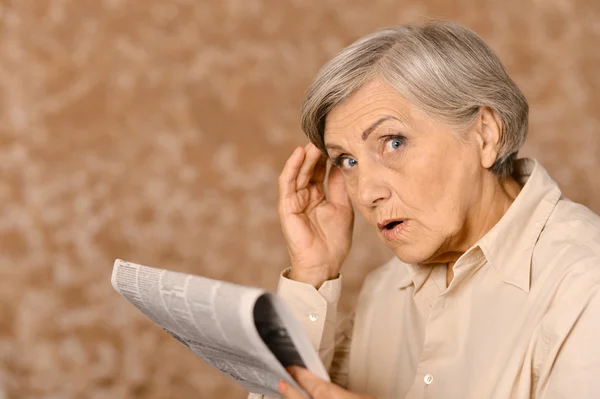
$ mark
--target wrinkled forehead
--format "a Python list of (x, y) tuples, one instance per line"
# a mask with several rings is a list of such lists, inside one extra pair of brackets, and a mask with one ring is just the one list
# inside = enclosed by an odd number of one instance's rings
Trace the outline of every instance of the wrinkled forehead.
[(368, 83), (335, 107), (328, 113), (325, 122), (324, 138), (326, 142), (340, 135), (361, 135), (377, 122), (384, 119), (411, 126), (415, 125), (422, 113), (394, 89), (381, 81), (377, 80)]

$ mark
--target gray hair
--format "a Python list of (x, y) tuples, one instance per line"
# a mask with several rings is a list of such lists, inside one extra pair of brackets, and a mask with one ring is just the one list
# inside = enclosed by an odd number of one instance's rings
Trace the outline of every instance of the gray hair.
[(384, 28), (363, 37), (344, 49), (320, 70), (306, 93), (301, 114), (302, 129), (311, 141), (325, 153), (324, 136), (326, 115), (334, 108), (372, 79), (380, 78), (396, 90), (402, 96), (434, 119), (463, 130), (474, 121), (481, 107), (488, 107), (496, 112), (501, 120), (501, 135), (497, 159), (490, 169), (499, 178), (510, 176), (516, 155), (526, 138), (528, 127), (528, 104), (526, 98), (509, 76), (496, 55), (474, 32), (457, 24), (448, 22), (432, 22), (422, 26), (407, 25)]

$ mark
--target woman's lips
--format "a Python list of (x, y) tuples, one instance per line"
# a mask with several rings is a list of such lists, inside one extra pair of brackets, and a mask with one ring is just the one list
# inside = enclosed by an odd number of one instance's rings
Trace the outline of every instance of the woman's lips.
[(387, 220), (380, 223), (379, 222), (377, 226), (385, 239), (389, 241), (393, 241), (397, 239), (401, 233), (407, 221), (400, 219), (396, 220)]

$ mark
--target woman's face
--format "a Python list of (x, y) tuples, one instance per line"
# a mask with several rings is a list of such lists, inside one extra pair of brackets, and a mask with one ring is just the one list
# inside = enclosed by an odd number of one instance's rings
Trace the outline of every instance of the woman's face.
[(378, 79), (365, 86), (330, 112), (326, 118), (325, 142), (329, 157), (342, 169), (348, 193), (353, 204), (376, 229), (380, 239), (403, 261), (409, 263), (425, 263), (443, 261), (469, 236), (468, 220), (482, 195), (483, 179), (489, 179), (490, 174), (481, 164), (480, 144), (473, 132), (462, 132), (462, 137), (449, 126), (435, 121), (413, 106), (391, 88)]

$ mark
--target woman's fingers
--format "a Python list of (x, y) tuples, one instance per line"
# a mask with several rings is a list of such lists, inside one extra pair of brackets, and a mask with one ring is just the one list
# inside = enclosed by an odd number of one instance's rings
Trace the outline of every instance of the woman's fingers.
[(311, 143), (308, 143), (305, 147), (306, 156), (298, 174), (296, 185), (296, 190), (300, 190), (308, 186), (309, 182), (314, 181), (316, 176), (322, 174), (321, 182), (324, 180), (326, 161), (323, 155), (319, 149)]
[(288, 159), (279, 177), (279, 190), (280, 198), (283, 199), (295, 194), (296, 194), (296, 183), (300, 169), (305, 159), (305, 150), (301, 147), (297, 147), (290, 157)]
[(293, 366), (286, 369), (298, 383), (309, 395), (312, 399), (331, 399), (331, 384), (319, 378), (304, 368)]
[(279, 385), (279, 390), (282, 395), (287, 399), (306, 399), (299, 391), (292, 386), (286, 382), (282, 380)]
[[(305, 391), (309, 395), (311, 399), (374, 399), (367, 396), (358, 395), (348, 391), (332, 383), (321, 379), (307, 370), (303, 368), (293, 366), (287, 369), (292, 376)], [(299, 392), (288, 384), (284, 383), (280, 385), (280, 390), (286, 399), (299, 399), (304, 397)]]
[(326, 158), (322, 153), (320, 158), (315, 166), (314, 172), (311, 181), (312, 182), (316, 184), (323, 184), (325, 180), (325, 178), (327, 174), (327, 156)]
[[(304, 190), (315, 186), (320, 194), (323, 189), (323, 185), (327, 172), (327, 159), (316, 146), (310, 143), (303, 147), (297, 147), (287, 161), (279, 177), (280, 215), (288, 214), (290, 206), (295, 209), (299, 207), (297, 200), (303, 203), (309, 198), (300, 198), (299, 196), (313, 195), (313, 190)], [(328, 201), (336, 206), (351, 209), (352, 205), (347, 193), (343, 176), (340, 169), (334, 166), (330, 171), (328, 181)]]

